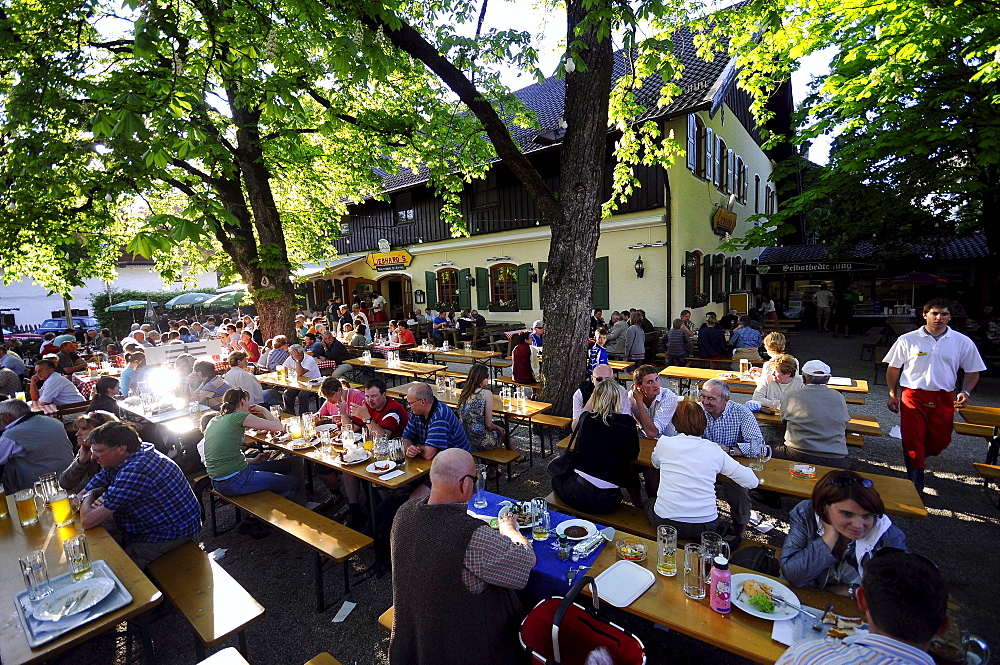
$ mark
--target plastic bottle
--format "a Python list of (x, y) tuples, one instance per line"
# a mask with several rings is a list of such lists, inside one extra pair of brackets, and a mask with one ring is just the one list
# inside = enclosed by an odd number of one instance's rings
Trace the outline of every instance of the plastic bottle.
[(731, 573), (729, 569), (728, 559), (718, 554), (713, 560), (713, 565), (710, 576), (710, 604), (712, 609), (719, 613), (726, 614), (731, 611)]

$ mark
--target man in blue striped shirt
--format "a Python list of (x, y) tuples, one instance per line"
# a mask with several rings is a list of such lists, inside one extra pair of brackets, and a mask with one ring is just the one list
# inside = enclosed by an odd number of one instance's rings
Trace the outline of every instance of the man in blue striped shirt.
[[(467, 436), (457, 416), (449, 406), (435, 398), (430, 384), (418, 383), (409, 388), (405, 399), (412, 414), (403, 433), (403, 444), (406, 456), (410, 458), (420, 456), (426, 459), (432, 459), (439, 451), (451, 448), (460, 448), (471, 453), (471, 447)], [(429, 487), (421, 483), (411, 495), (411, 499), (421, 499), (429, 495)]]
[(796, 643), (779, 658), (775, 665), (933, 665), (935, 661), (927, 652), (932, 638), (948, 628), (947, 607), (947, 590), (941, 574), (931, 562), (916, 555), (884, 547), (865, 566), (861, 587), (856, 590), (856, 602), (866, 615), (871, 633), (849, 644), (810, 639)]

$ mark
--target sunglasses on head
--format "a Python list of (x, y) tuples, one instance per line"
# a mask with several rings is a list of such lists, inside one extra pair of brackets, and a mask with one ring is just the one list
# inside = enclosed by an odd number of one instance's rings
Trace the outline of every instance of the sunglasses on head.
[(831, 478), (827, 481), (827, 485), (832, 485), (840, 487), (848, 487), (854, 484), (859, 484), (865, 488), (869, 488), (873, 487), (873, 482), (869, 479), (861, 477), (841, 477), (839, 478)]

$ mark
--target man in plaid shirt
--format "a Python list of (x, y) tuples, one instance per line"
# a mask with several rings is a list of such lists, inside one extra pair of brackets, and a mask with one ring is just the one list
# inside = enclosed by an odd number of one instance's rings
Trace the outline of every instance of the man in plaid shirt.
[(81, 517), (83, 528), (93, 528), (111, 516), (121, 533), (118, 539), (128, 555), (142, 568), (155, 559), (190, 540), (201, 531), (200, 505), (182, 471), (172, 460), (154, 449), (152, 444), (141, 442), (135, 430), (126, 422), (109, 422), (94, 429), (90, 434), (91, 454), (102, 468), (88, 483), (82, 496)]
[[(732, 456), (743, 456), (750, 457), (758, 455), (764, 443), (763, 434), (752, 412), (744, 405), (730, 401), (730, 390), (728, 384), (718, 379), (711, 379), (702, 384), (701, 399), (707, 418), (707, 426), (703, 436), (718, 444)], [(748, 490), (734, 483), (718, 482), (716, 488), (718, 497), (729, 503), (732, 520), (737, 535), (741, 537), (750, 520), (751, 503)]]

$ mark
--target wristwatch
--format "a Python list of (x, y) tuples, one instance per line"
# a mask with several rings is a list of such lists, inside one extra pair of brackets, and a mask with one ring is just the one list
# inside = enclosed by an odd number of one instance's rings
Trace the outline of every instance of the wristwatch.
[(860, 585), (852, 583), (848, 585), (848, 595), (850, 599), (856, 601), (856, 592)]
[(366, 425), (367, 424), (371, 424), (373, 421), (373, 419), (371, 418), (369, 418), (364, 421)]
[(971, 393), (967, 390), (962, 390), (961, 389), (960, 394), (964, 394), (969, 397), (971, 398)]

